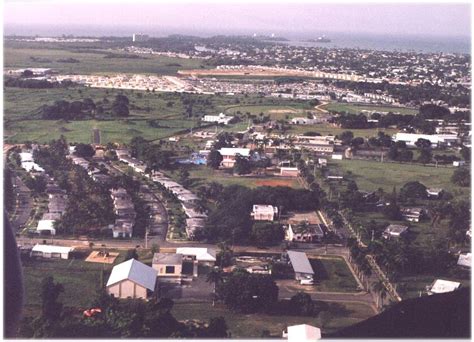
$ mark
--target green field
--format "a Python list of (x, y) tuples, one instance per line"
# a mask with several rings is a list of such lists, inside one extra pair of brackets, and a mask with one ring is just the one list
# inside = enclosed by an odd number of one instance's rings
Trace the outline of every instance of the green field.
[(369, 129), (348, 129), (337, 127), (327, 123), (322, 124), (308, 125), (292, 125), (288, 133), (295, 134), (304, 134), (311, 131), (320, 133), (322, 135), (332, 135), (336, 136), (340, 134), (345, 131), (351, 131), (354, 135), (354, 137), (361, 137), (365, 138), (376, 137), (378, 134), (378, 132), (384, 132), (385, 134), (392, 135), (399, 131), (396, 129), (371, 128)]
[[(175, 75), (179, 69), (197, 69), (205, 67), (204, 60), (198, 59), (188, 59), (151, 55), (142, 55), (146, 58), (135, 59), (125, 58), (104, 58), (110, 51), (103, 50), (98, 53), (94, 52), (76, 52), (77, 50), (69, 49), (28, 48), (31, 44), (24, 43), (24, 48), (4, 47), (4, 69), (25, 68), (51, 68), (62, 74), (106, 74), (111, 73), (132, 74), (139, 73), (163, 75)], [(66, 59), (71, 58), (79, 60), (79, 63), (66, 63), (58, 62), (59, 59)], [(32, 60), (31, 57), (39, 58), (44, 61), (36, 61)], [(45, 62), (46, 59), (51, 62)]]
[(172, 310), (173, 315), (177, 320), (196, 319), (206, 321), (213, 317), (221, 316), (225, 318), (227, 324), (232, 334), (232, 338), (259, 338), (264, 330), (268, 330), (272, 337), (277, 337), (281, 338), (283, 330), (289, 325), (304, 324), (309, 324), (314, 326), (321, 327), (324, 333), (328, 333), (356, 323), (373, 316), (373, 311), (368, 305), (353, 303), (340, 304), (336, 307), (343, 310), (334, 310), (330, 315), (331, 318), (323, 324), (320, 317), (314, 317), (282, 316), (262, 314), (250, 314), (246, 315), (232, 312), (226, 309), (222, 304), (218, 304), (213, 308), (210, 303), (187, 303), (176, 302)]
[[(303, 188), (296, 179), (290, 178), (286, 178), (265, 176), (259, 177), (237, 176), (233, 176), (230, 170), (217, 170), (204, 166), (194, 166), (189, 169), (191, 183), (190, 188), (194, 189), (207, 183), (216, 182), (225, 186), (234, 185), (239, 185), (253, 188), (266, 185), (273, 186), (288, 186), (294, 188)], [(168, 175), (176, 180), (178, 175), (170, 173)]]
[(310, 110), (311, 108), (301, 103), (295, 103), (286, 105), (284, 101), (281, 105), (246, 105), (230, 106), (224, 110), (224, 113), (228, 115), (235, 115), (239, 112), (243, 114), (250, 113), (250, 114), (259, 116), (262, 112), (265, 116), (270, 115), (271, 120), (290, 120), (294, 117), (306, 116), (306, 111)]
[(452, 183), (450, 179), (455, 169), (451, 167), (434, 167), (415, 164), (381, 163), (376, 161), (346, 160), (341, 161), (331, 160), (329, 166), (342, 170), (346, 173), (350, 172), (350, 176), (358, 185), (359, 189), (367, 191), (374, 191), (380, 188), (387, 192), (391, 192), (394, 186), (399, 190), (404, 184), (410, 181), (418, 181), (431, 188), (442, 188), (452, 193), (455, 198), (463, 198), (468, 199), (470, 196), (470, 189), (457, 186)]
[(327, 111), (345, 112), (352, 114), (359, 114), (363, 110), (372, 111), (393, 112), (395, 113), (417, 115), (418, 110), (410, 108), (402, 107), (379, 106), (377, 105), (361, 105), (345, 103), (333, 102), (324, 106), (324, 109), (329, 110)]
[(320, 258), (310, 259), (310, 262), (315, 273), (315, 280), (317, 284), (316, 287), (318, 291), (327, 292), (356, 292), (358, 288), (357, 282), (343, 258), (339, 257), (324, 258)]

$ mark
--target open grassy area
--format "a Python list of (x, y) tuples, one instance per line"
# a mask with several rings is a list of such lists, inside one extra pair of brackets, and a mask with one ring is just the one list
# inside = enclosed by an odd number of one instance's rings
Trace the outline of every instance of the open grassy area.
[[(189, 169), (191, 182), (191, 188), (196, 188), (207, 183), (216, 182), (225, 186), (234, 185), (240, 185), (252, 188), (268, 185), (269, 186), (288, 186), (294, 188), (303, 188), (295, 178), (288, 178), (264, 176), (260, 177), (240, 176), (233, 176), (231, 169), (227, 170), (215, 170), (206, 166), (194, 166)], [(169, 176), (176, 179), (177, 175), (169, 173)]]
[(415, 164), (381, 163), (376, 161), (354, 160), (340, 160), (342, 161), (332, 160), (329, 164), (330, 168), (342, 169), (346, 173), (351, 172), (351, 178), (355, 180), (360, 190), (374, 191), (380, 188), (387, 192), (391, 192), (394, 186), (399, 189), (406, 183), (410, 181), (419, 181), (428, 187), (437, 188), (442, 188), (452, 193), (456, 199), (462, 198), (467, 199), (470, 197), (470, 189), (457, 186), (452, 183), (450, 179), (455, 169), (451, 167), (434, 167)]
[(416, 115), (418, 111), (415, 109), (403, 107), (397, 107), (373, 105), (362, 105), (346, 103), (332, 102), (324, 106), (324, 110), (325, 109), (329, 111), (346, 112), (352, 114), (359, 114), (363, 110), (371, 111), (390, 112), (404, 114), (409, 114)]
[(373, 316), (371, 308), (365, 305), (355, 303), (337, 304), (338, 310), (331, 310), (334, 312), (325, 316), (329, 317), (323, 324), (321, 316), (315, 317), (303, 317), (286, 315), (284, 316), (277, 316), (262, 314), (252, 314), (246, 315), (232, 312), (227, 309), (222, 304), (218, 304), (214, 307), (209, 303), (199, 303), (177, 302), (172, 309), (172, 314), (177, 320), (192, 319), (196, 319), (206, 321), (213, 317), (221, 316), (225, 318), (227, 324), (232, 334), (232, 338), (259, 338), (264, 330), (268, 330), (272, 337), (277, 337), (281, 338), (283, 330), (289, 325), (306, 324), (321, 327), (324, 333), (328, 333), (353, 324)]
[(326, 124), (304, 125), (292, 125), (288, 133), (295, 134), (304, 134), (307, 132), (317, 132), (323, 135), (332, 135), (336, 136), (340, 134), (345, 131), (351, 131), (354, 135), (354, 137), (359, 137), (368, 138), (377, 136), (379, 131), (386, 133), (384, 134), (393, 135), (399, 131), (396, 129), (371, 128), (369, 129), (347, 129), (334, 126), (330, 124), (324, 123)]
[(463, 287), (469, 287), (471, 283), (470, 279), (461, 278), (453, 277), (448, 277), (428, 275), (419, 275), (415, 276), (402, 277), (399, 282), (402, 289), (403, 290), (399, 291), (404, 299), (411, 298), (417, 298), (420, 294), (420, 290), (425, 295), (426, 286), (430, 285), (437, 279), (441, 279), (459, 282), (461, 283)]
[[(94, 52), (79, 52), (72, 48), (60, 48), (56, 49), (40, 48), (34, 47), (34, 44), (22, 43), (22, 47), (12, 47), (7, 45), (4, 49), (4, 68), (8, 69), (21, 68), (51, 68), (63, 74), (101, 74), (116, 73), (127, 74), (142, 73), (164, 75), (176, 75), (178, 70), (186, 69), (205, 68), (205, 61), (201, 59), (188, 59), (162, 56), (152, 55), (142, 55), (143, 58), (138, 59), (122, 58), (103, 58), (112, 51), (101, 50), (94, 50)], [(76, 59), (80, 63), (66, 63), (57, 61), (71, 58)], [(33, 61), (31, 57), (38, 59)]]
[(290, 119), (294, 117), (301, 116), (306, 116), (306, 111), (310, 110), (311, 108), (301, 103), (292, 103), (287, 104), (284, 102), (280, 105), (246, 105), (230, 106), (224, 110), (224, 113), (228, 115), (235, 115), (239, 112), (244, 114), (248, 113), (259, 116), (261, 112), (265, 116), (269, 115), (272, 120)]
[(310, 262), (315, 273), (316, 287), (318, 291), (327, 292), (356, 292), (358, 287), (357, 281), (355, 279), (344, 259), (340, 257), (322, 257), (320, 258), (311, 258)]

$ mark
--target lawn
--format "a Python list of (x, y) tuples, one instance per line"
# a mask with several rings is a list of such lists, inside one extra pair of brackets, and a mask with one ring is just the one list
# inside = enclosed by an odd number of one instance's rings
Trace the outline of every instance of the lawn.
[(327, 292), (357, 292), (358, 284), (344, 259), (340, 257), (321, 257), (319, 258), (311, 258), (310, 262), (315, 273), (316, 287), (318, 291)]
[(294, 117), (301, 116), (306, 116), (306, 110), (310, 110), (310, 108), (301, 103), (288, 104), (284, 103), (280, 105), (246, 105), (230, 106), (224, 110), (224, 113), (228, 115), (236, 115), (238, 111), (243, 114), (250, 113), (250, 114), (259, 116), (262, 112), (265, 116), (269, 115), (272, 120), (290, 119)]
[(422, 275), (418, 275), (416, 276), (412, 276), (402, 277), (399, 282), (400, 291), (402, 298), (406, 299), (411, 298), (417, 298), (420, 294), (420, 290), (424, 295), (426, 287), (430, 285), (437, 279), (441, 279), (453, 281), (461, 283), (463, 287), (470, 287), (471, 282), (470, 279), (453, 277), (449, 276), (445, 277), (444, 276)]
[(368, 105), (362, 105), (345, 103), (333, 102), (324, 106), (323, 108), (329, 111), (346, 112), (352, 114), (359, 114), (363, 110), (372, 111), (391, 112), (403, 114), (407, 114), (416, 115), (418, 110), (411, 108), (390, 106)]
[(398, 191), (404, 184), (410, 181), (418, 181), (430, 188), (442, 188), (452, 193), (455, 198), (469, 199), (470, 195), (470, 189), (457, 186), (452, 183), (450, 179), (455, 169), (451, 167), (434, 167), (415, 164), (381, 163), (376, 161), (350, 160), (340, 160), (342, 161), (331, 160), (329, 164), (330, 168), (335, 168), (343, 170), (346, 174), (350, 171), (350, 178), (356, 181), (359, 189), (367, 191), (374, 191), (380, 188), (387, 192), (391, 192), (395, 186)]
[(341, 128), (325, 123), (326, 124), (304, 125), (291, 125), (289, 132), (293, 134), (304, 134), (307, 132), (317, 132), (323, 135), (332, 135), (336, 136), (340, 134), (345, 131), (351, 131), (354, 135), (354, 137), (359, 137), (368, 138), (373, 137), (378, 135), (378, 132), (384, 132), (385, 134), (392, 135), (399, 131), (396, 129), (371, 128), (369, 129), (349, 129)]
[[(110, 73), (133, 74), (137, 73), (167, 75), (176, 75), (178, 70), (185, 69), (197, 69), (205, 67), (205, 61), (201, 59), (189, 59), (152, 55), (142, 55), (143, 58), (138, 59), (122, 58), (103, 58), (111, 51), (99, 50), (78, 52), (72, 48), (59, 48), (55, 49), (47, 48), (36, 48), (33, 44), (23, 43), (22, 48), (12, 47), (8, 45), (4, 48), (4, 69), (27, 68), (51, 68), (62, 74), (106, 74)], [(57, 62), (61, 59), (68, 59), (71, 58), (76, 59), (80, 63), (69, 63)], [(31, 56), (40, 59), (39, 61), (32, 60)]]
[(373, 316), (371, 308), (363, 304), (351, 303), (333, 305), (332, 314), (326, 315), (331, 317), (323, 323), (320, 317), (281, 316), (262, 314), (250, 314), (246, 315), (232, 312), (227, 309), (222, 304), (218, 304), (214, 307), (209, 303), (200, 303), (176, 302), (172, 310), (172, 314), (177, 320), (194, 319), (207, 321), (211, 318), (220, 316), (224, 317), (229, 328), (232, 334), (232, 338), (259, 338), (264, 330), (268, 330), (272, 337), (276, 337), (281, 338), (283, 330), (289, 325), (308, 324), (319, 327), (323, 327), (323, 333), (329, 333), (358, 322)]

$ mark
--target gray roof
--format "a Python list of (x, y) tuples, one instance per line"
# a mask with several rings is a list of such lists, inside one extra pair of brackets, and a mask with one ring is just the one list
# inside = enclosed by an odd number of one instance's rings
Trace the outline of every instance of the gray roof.
[(131, 259), (127, 261), (117, 265), (112, 269), (112, 272), (109, 278), (106, 286), (110, 286), (123, 280), (128, 279), (150, 290), (154, 290), (155, 288), (157, 273), (157, 271), (150, 267), (134, 259)]
[(306, 255), (306, 253), (302, 252), (292, 251), (288, 251), (287, 253), (295, 273), (299, 273), (314, 274), (314, 272), (308, 259)]
[(153, 257), (152, 265), (153, 264), (157, 264), (176, 265), (181, 265), (182, 263), (183, 255), (181, 254), (161, 253), (155, 253)]

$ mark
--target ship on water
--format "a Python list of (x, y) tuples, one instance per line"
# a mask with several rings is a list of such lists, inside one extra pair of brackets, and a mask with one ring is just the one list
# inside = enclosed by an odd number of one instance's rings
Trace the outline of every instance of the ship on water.
[(331, 41), (330, 39), (323, 35), (315, 39), (311, 39), (307, 40), (307, 42), (316, 43), (330, 43)]

